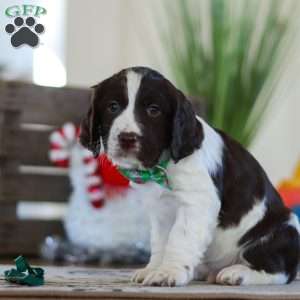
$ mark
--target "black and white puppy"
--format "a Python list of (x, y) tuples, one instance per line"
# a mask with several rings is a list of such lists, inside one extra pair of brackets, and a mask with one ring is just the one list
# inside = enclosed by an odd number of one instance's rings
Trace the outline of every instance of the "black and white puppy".
[(221, 131), (211, 127), (195, 114), (191, 104), (182, 93), (158, 72), (144, 67), (133, 67), (119, 72), (94, 87), (91, 107), (82, 125), (81, 142), (97, 155), (102, 145), (109, 158), (118, 166), (134, 169), (152, 168), (163, 158), (171, 159), (167, 167), (167, 172), (171, 190), (162, 187), (156, 183), (136, 184), (137, 188), (147, 189), (149, 198), (145, 200), (150, 215), (152, 256), (148, 265), (134, 274), (133, 281), (146, 285), (171, 286), (185, 285), (194, 278), (204, 279), (221, 284), (239, 285), (260, 284), (283, 284), (291, 282), (296, 276), (299, 253), (299, 236), (300, 228), (297, 217), (286, 208), (258, 162), (238, 143)]

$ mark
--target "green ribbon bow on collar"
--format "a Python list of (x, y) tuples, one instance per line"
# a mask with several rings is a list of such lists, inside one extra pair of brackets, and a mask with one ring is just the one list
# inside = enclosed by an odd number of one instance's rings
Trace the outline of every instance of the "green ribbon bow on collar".
[(32, 268), (27, 261), (23, 256), (20, 256), (15, 259), (16, 268), (17, 269), (13, 268), (4, 272), (5, 280), (9, 282), (25, 285), (32, 286), (36, 286), (43, 285), (44, 283), (44, 270), (41, 268)]
[(167, 165), (169, 161), (168, 160), (164, 160), (157, 165), (150, 169), (146, 170), (135, 170), (118, 167), (118, 169), (123, 176), (136, 183), (141, 184), (151, 181), (155, 182), (164, 187), (171, 189), (168, 180), (166, 169)]

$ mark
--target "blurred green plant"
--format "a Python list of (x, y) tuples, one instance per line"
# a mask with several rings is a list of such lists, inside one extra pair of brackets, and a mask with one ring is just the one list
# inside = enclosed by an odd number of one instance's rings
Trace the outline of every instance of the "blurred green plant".
[(172, 0), (171, 4), (165, 1), (164, 12), (164, 20), (167, 20), (166, 27), (161, 36), (168, 63), (177, 85), (187, 94), (204, 99), (207, 113), (207, 120), (214, 126), (222, 129), (244, 145), (249, 146), (260, 125), (267, 107), (272, 98), (272, 93), (278, 79), (278, 75), (291, 44), (291, 27), (300, 1), (295, 0), (289, 2), (288, 11), (283, 15), (283, 6), (287, 7), (287, 1), (273, 0), (268, 1), (254, 0), (211, 0), (207, 2), (206, 9), (211, 13), (205, 14), (199, 4), (203, 5), (204, 1), (180, 0)]

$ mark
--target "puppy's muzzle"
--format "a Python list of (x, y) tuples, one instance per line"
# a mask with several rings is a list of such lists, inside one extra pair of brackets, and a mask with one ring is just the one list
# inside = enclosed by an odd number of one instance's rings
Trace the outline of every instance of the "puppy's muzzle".
[(137, 146), (138, 140), (138, 136), (136, 133), (132, 132), (123, 132), (118, 135), (119, 144), (122, 150), (127, 151), (134, 150)]

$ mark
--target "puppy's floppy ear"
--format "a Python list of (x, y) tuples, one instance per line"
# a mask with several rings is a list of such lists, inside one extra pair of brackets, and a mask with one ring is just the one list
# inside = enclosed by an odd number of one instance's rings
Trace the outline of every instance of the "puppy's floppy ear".
[(79, 139), (81, 144), (88, 149), (93, 152), (94, 156), (97, 157), (100, 151), (101, 144), (100, 137), (100, 125), (99, 120), (95, 118), (95, 101), (97, 90), (96, 91), (97, 86), (93, 86), (92, 89), (91, 98), (91, 102), (90, 107), (87, 114), (81, 123), (80, 130), (80, 134)]
[(171, 144), (170, 151), (172, 159), (177, 163), (181, 159), (193, 153), (195, 149), (200, 148), (203, 138), (203, 131), (201, 123), (196, 119), (196, 115), (193, 109), (192, 105), (186, 98), (181, 91), (177, 90), (175, 98), (175, 107), (173, 121), (173, 127)]

